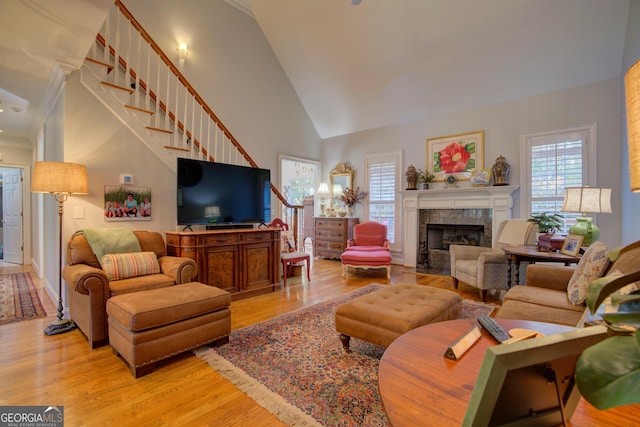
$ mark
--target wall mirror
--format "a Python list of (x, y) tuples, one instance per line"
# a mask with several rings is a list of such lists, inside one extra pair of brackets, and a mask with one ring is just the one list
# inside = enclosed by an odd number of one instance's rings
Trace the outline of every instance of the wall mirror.
[(348, 163), (338, 163), (330, 172), (330, 190), (332, 194), (330, 205), (335, 208), (339, 207), (343, 207), (343, 204), (339, 198), (341, 195), (343, 190), (347, 188), (353, 189), (353, 183), (355, 171)]

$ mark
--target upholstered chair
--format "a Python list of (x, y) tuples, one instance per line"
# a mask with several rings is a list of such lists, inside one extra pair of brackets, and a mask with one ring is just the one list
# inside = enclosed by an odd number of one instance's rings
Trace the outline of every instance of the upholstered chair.
[[(537, 224), (523, 219), (504, 220), (499, 226), (494, 248), (462, 245), (450, 245), (451, 275), (456, 289), (461, 281), (480, 290), (481, 301), (485, 302), (488, 289), (507, 289), (508, 260), (502, 248), (503, 245), (534, 245), (536, 241), (536, 235), (538, 231)], [(523, 262), (520, 266), (520, 277), (525, 277), (528, 263)]]
[(387, 227), (383, 224), (373, 221), (367, 221), (362, 223), (355, 225), (353, 229), (353, 238), (348, 240), (346, 251), (350, 251), (354, 250), (361, 251), (381, 251), (379, 250), (389, 251), (389, 241), (387, 238)]

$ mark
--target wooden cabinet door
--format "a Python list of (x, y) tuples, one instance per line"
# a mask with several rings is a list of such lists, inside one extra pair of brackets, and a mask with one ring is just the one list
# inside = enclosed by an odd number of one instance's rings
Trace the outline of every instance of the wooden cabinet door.
[(206, 277), (203, 278), (205, 283), (209, 285), (218, 287), (226, 291), (233, 293), (239, 291), (241, 282), (239, 267), (240, 263), (240, 257), (239, 248), (236, 244), (231, 246), (224, 246), (204, 248), (204, 253), (203, 257), (206, 261), (203, 265)]
[(242, 270), (246, 276), (242, 278), (242, 290), (248, 291), (254, 289), (263, 288), (270, 285), (275, 282), (274, 277), (274, 258), (275, 254), (273, 242), (268, 241), (266, 242), (259, 242), (246, 244), (242, 246), (242, 262), (243, 266)]

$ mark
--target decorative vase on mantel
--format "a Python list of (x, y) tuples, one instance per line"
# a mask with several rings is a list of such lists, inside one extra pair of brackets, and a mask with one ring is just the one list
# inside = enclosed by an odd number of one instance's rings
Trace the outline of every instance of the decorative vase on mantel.
[(354, 215), (354, 208), (353, 206), (349, 206), (347, 207), (348, 211), (347, 216), (349, 217), (353, 217)]
[(508, 185), (508, 179), (509, 175), (510, 167), (505, 158), (501, 154), (496, 160), (496, 161), (492, 168), (492, 172), (493, 176), (494, 186), (501, 186)]

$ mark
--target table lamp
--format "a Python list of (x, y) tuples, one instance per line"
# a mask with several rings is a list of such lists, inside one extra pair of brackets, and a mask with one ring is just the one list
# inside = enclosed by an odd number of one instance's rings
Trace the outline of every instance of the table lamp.
[(47, 335), (53, 335), (68, 332), (76, 328), (75, 323), (71, 320), (63, 319), (62, 290), (62, 255), (63, 248), (62, 235), (62, 227), (63, 205), (70, 195), (83, 194), (88, 194), (88, 185), (86, 167), (79, 164), (60, 162), (47, 162), (43, 161), (34, 163), (31, 187), (31, 192), (38, 193), (50, 193), (58, 203), (59, 225), (58, 229), (59, 239), (58, 270), (58, 296), (57, 319), (43, 331)]
[(566, 212), (574, 212), (581, 213), (583, 217), (576, 217), (576, 224), (572, 226), (569, 233), (571, 234), (583, 236), (583, 246), (588, 246), (599, 239), (600, 234), (600, 230), (593, 222), (592, 218), (585, 215), (587, 213), (612, 213), (611, 202), (611, 194), (612, 190), (608, 188), (582, 187), (570, 187), (565, 189), (565, 197), (561, 211)]
[(320, 200), (320, 216), (324, 217), (325, 215), (325, 202), (330, 196), (329, 188), (327, 183), (320, 183), (319, 187), (316, 193), (316, 195)]

